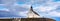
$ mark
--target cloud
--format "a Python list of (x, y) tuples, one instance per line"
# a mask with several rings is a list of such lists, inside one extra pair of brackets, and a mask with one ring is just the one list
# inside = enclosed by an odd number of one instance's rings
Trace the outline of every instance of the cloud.
[(52, 11), (54, 12), (50, 12), (49, 15), (57, 17), (60, 17), (60, 12)]
[(11, 11), (8, 9), (0, 9), (2, 11)]
[[(41, 16), (50, 17), (60, 17), (60, 12), (57, 12), (56, 9), (60, 7), (58, 7), (60, 4), (56, 2), (54, 2), (51, 0), (49, 1), (48, 1), (43, 5), (39, 5), (41, 6), (34, 7), (34, 10), (38, 12)], [(44, 14), (44, 15), (43, 16), (43, 14)]]
[[(1, 5), (6, 6), (4, 7), (8, 9), (5, 10), (8, 10), (9, 8), (9, 10), (13, 15), (24, 16), (26, 16), (27, 13), (26, 13), (29, 9), (31, 5), (34, 6), (34, 10), (37, 10), (35, 11), (42, 15), (42, 16), (47, 16), (56, 17), (54, 16), (58, 17), (57, 16), (59, 17), (60, 13), (59, 12), (55, 12), (55, 9), (58, 8), (56, 7), (60, 5), (60, 3), (54, 2), (51, 0), (24, 0), (25, 3), (24, 4), (20, 4), (16, 3), (18, 1), (14, 0), (4, 0), (4, 3), (3, 1), (4, 4), (0, 4)], [(22, 0), (20, 0), (20, 1), (21, 1)], [(35, 8), (35, 6), (36, 6), (36, 7)], [(38, 12), (38, 11), (39, 11), (40, 12)], [(14, 13), (12, 13), (12, 12), (13, 12)], [(24, 14), (25, 15), (23, 15), (23, 14)], [(43, 14), (44, 14), (45, 15), (43, 15)], [(54, 15), (53, 16), (53, 14), (54, 14)]]
[[(27, 11), (30, 6), (30, 5), (27, 5), (27, 4), (22, 4), (22, 5), (20, 5), (15, 2), (15, 0), (6, 0), (3, 2), (4, 4), (0, 4), (0, 6), (4, 6), (4, 8), (3, 9), (0, 9), (1, 10), (5, 11), (6, 10), (6, 11), (9, 11), (9, 13), (7, 13), (4, 15), (9, 14), (7, 16), (11, 17), (10, 16), (14, 16), (15, 17), (17, 16), (17, 17), (21, 15), (21, 17), (23, 17), (21, 14), (19, 14), (19, 12), (21, 13), (22, 12), (24, 13), (25, 11)], [(6, 9), (5, 9), (6, 8)]]
[(27, 17), (27, 15), (28, 11), (23, 11), (25, 12), (19, 12), (20, 17), (21, 16), (23, 16)]
[[(49, 1), (48, 0), (45, 0), (43, 1), (43, 0), (30, 0), (29, 2), (26, 2), (26, 4), (28, 4), (29, 5), (30, 4), (31, 5), (31, 4), (34, 4), (35, 5), (35, 4), (38, 4), (38, 5), (36, 5), (37, 7), (34, 6), (34, 10), (39, 13), (41, 16), (45, 16), (45, 17), (60, 17), (59, 15), (60, 15), (60, 13), (59, 12), (54, 12), (58, 5), (59, 6), (59, 3), (55, 3), (55, 2), (53, 2), (52, 0), (49, 0)], [(40, 4), (42, 4), (41, 6)], [(37, 3), (38, 2), (38, 3)], [(38, 5), (39, 5), (39, 6)], [(39, 12), (38, 11), (39, 11)], [(54, 13), (53, 13), (54, 12)], [(55, 14), (54, 13), (55, 13)], [(44, 15), (43, 15), (44, 14)], [(53, 14), (54, 14), (54, 15)]]
[[(54, 9), (58, 9), (56, 7), (58, 6), (55, 7), (50, 6), (52, 7), (49, 6), (45, 7), (46, 6), (42, 7), (41, 6), (37, 8), (35, 8), (36, 12), (37, 10), (38, 12), (41, 16), (50, 17), (60, 17), (60, 12), (58, 12)], [(58, 8), (59, 8), (60, 7), (58, 7)], [(44, 14), (44, 15), (43, 16), (43, 14)]]

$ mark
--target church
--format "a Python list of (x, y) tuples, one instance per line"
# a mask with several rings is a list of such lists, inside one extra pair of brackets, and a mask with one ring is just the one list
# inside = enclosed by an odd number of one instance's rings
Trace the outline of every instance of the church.
[(0, 19), (0, 21), (57, 21), (55, 20), (50, 18), (46, 18), (42, 17), (42, 19), (39, 14), (33, 10), (33, 7), (31, 5), (29, 12), (27, 14), (27, 18), (10, 18), (4, 19)]
[(27, 15), (29, 16), (26, 18), (39, 18), (40, 16), (38, 13), (34, 11), (32, 5)]
[(56, 20), (49, 18), (40, 17), (40, 15), (36, 12), (34, 11), (32, 6), (31, 6), (29, 11), (27, 15), (28, 15), (27, 18), (21, 18), (21, 21), (56, 21)]

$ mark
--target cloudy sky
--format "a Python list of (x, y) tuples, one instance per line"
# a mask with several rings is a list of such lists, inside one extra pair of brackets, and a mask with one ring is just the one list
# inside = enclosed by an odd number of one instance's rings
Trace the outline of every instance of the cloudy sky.
[(27, 17), (27, 13), (29, 12), (29, 8), (32, 6), (35, 12), (36, 11), (40, 16), (41, 14), (41, 17), (45, 16), (44, 17), (52, 18), (58, 21), (60, 21), (59, 18), (60, 20), (60, 0), (0, 0), (0, 17), (19, 17), (23, 18)]

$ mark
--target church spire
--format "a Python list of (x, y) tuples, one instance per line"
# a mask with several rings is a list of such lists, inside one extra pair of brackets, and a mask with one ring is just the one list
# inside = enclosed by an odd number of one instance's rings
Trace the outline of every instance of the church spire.
[(40, 16), (37, 12), (33, 11), (33, 7), (31, 5), (31, 8), (30, 8), (33, 13), (39, 16)]
[(33, 7), (31, 6), (30, 10), (33, 11)]
[(41, 16), (36, 12), (34, 11), (32, 6), (31, 6), (27, 15), (28, 15), (28, 18), (39, 18)]

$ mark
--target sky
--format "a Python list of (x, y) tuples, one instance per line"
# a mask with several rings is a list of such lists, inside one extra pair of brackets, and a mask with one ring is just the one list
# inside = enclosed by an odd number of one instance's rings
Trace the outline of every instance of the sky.
[(27, 13), (28, 13), (31, 6), (32, 6), (34, 11), (36, 11), (39, 15), (43, 17), (43, 16), (47, 18), (51, 18), (57, 20), (55, 21), (60, 21), (59, 18), (60, 20), (60, 0), (0, 0), (0, 17), (17, 17), (26, 18), (27, 17)]

